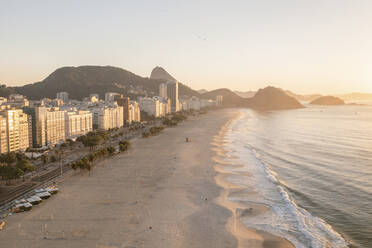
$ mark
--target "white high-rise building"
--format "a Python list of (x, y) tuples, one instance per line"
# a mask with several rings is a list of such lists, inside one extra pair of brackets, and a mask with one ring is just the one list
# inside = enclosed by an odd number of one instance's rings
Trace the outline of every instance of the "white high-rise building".
[(160, 116), (164, 116), (171, 113), (171, 103), (170, 99), (161, 97), (162, 96), (154, 96), (153, 99), (159, 101), (159, 114)]
[(136, 122), (140, 122), (141, 120), (140, 108), (138, 102), (134, 101), (130, 101), (131, 104), (134, 108), (134, 117), (133, 121)]
[(60, 109), (55, 107), (51, 108), (47, 108), (44, 106), (36, 106), (35, 109), (35, 128), (34, 126), (35, 134), (34, 141), (36, 145), (40, 146), (53, 145), (64, 142), (66, 137), (65, 134), (65, 115), (66, 111)]
[(133, 122), (135, 122), (135, 107), (134, 105), (130, 103), (129, 105), (128, 114), (128, 122), (129, 124)]
[(122, 127), (124, 123), (123, 112), (123, 106), (119, 106), (115, 105), (117, 106), (101, 106), (95, 107), (90, 109), (93, 115), (93, 123), (97, 128), (106, 130), (114, 128), (118, 128)]
[(179, 86), (177, 81), (169, 81), (167, 85), (167, 97), (170, 98), (171, 102), (171, 108), (172, 112), (176, 112), (180, 110), (179, 103)]
[[(0, 121), (1, 127), (1, 135), (0, 139), (6, 138), (7, 147), (6, 149), (2, 147), (2, 150), (7, 150), (7, 152), (11, 152), (21, 150), (26, 150), (29, 146), (30, 142), (29, 141), (29, 125), (28, 121), (29, 121), (28, 115), (24, 113), (21, 109), (7, 109), (9, 110), (2, 111), (1, 114), (2, 117)], [(4, 140), (1, 141), (3, 147)], [(3, 123), (5, 118), (5, 124)], [(4, 131), (5, 125), (6, 129)], [(5, 131), (5, 133), (2, 132)]]
[(8, 151), (8, 144), (7, 127), (7, 120), (5, 116), (0, 115), (0, 153), (7, 153)]
[(45, 134), (46, 132), (45, 138), (47, 146), (48, 145), (53, 145), (64, 142), (65, 140), (65, 112), (67, 111), (59, 110), (59, 108), (48, 108), (45, 113)]
[(66, 139), (71, 138), (75, 138), (79, 136), (84, 135), (89, 132), (93, 130), (93, 120), (92, 113), (89, 111), (84, 111), (80, 110), (82, 111), (77, 111), (65, 112), (65, 135)]
[(139, 106), (141, 110), (147, 113), (148, 115), (156, 117), (159, 117), (161, 113), (160, 103), (158, 99), (154, 98), (149, 98), (145, 97), (147, 98), (140, 98), (139, 102)]

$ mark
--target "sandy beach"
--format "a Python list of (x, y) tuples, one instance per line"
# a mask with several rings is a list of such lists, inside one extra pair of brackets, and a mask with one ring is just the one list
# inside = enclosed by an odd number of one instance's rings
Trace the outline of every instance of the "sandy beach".
[[(222, 157), (223, 135), (229, 121), (237, 116), (239, 111), (225, 109), (194, 117), (176, 127), (165, 129), (160, 135), (145, 139), (137, 139), (128, 153), (121, 154), (97, 164), (91, 173), (79, 173), (66, 179), (60, 186), (60, 193), (28, 212), (13, 215), (6, 218), (6, 227), (0, 233), (0, 247), (18, 248), (23, 247), (94, 247), (98, 248), (173, 247), (293, 247), (288, 241), (267, 233), (246, 228), (239, 222), (239, 214), (258, 214), (268, 210), (261, 206), (242, 206), (227, 200), (227, 195), (239, 192), (239, 187), (228, 183), (225, 179)], [(189, 137), (191, 142), (185, 143), (185, 137)], [(244, 211), (245, 207), (251, 211)]]

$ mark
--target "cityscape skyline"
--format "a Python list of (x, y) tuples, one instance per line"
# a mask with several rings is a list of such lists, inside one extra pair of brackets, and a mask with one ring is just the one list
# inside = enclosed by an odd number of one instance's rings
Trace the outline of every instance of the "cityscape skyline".
[(267, 1), (238, 1), (231, 3), (215, 1), (176, 3), (165, 1), (144, 4), (139, 2), (117, 1), (105, 2), (91, 1), (87, 3), (70, 1), (58, 2), (39, 2), (15, 1), (4, 3), (0, 12), (0, 31), (3, 35), (0, 50), (2, 57), (0, 61), (0, 82), (9, 86), (20, 85), (41, 81), (59, 67), (87, 65), (110, 65), (123, 68), (143, 77), (148, 77), (152, 67), (159, 65), (165, 68), (180, 81), (195, 89), (214, 89), (228, 87), (233, 90), (248, 91), (271, 85), (303, 94), (308, 93), (334, 94), (356, 92), (372, 92), (371, 48), (372, 32), (369, 27), (372, 21), (368, 11), (372, 6), (370, 1), (351, 2), (346, 0), (338, 1)]
[(24, 95), (16, 94), (11, 94), (7, 97), (0, 97), (0, 154), (12, 152), (25, 151), (32, 148), (39, 148), (60, 145), (69, 140), (75, 140), (82, 136), (98, 130), (112, 130), (130, 126), (134, 124), (142, 124), (142, 115), (149, 120), (153, 120), (157, 118), (164, 118), (172, 114), (182, 111), (199, 111), (204, 108), (222, 106), (223, 101), (223, 97), (218, 95), (215, 100), (207, 99), (200, 99), (194, 96), (180, 101), (178, 83), (177, 81), (173, 81), (166, 84), (159, 84), (159, 92), (154, 92), (153, 97), (143, 96), (138, 96), (135, 100), (131, 100), (130, 97), (114, 92), (106, 92), (103, 99), (97, 94), (91, 94), (80, 101), (80, 100), (71, 99), (68, 92), (56, 92), (56, 98), (52, 99), (46, 97), (36, 100), (29, 100)]

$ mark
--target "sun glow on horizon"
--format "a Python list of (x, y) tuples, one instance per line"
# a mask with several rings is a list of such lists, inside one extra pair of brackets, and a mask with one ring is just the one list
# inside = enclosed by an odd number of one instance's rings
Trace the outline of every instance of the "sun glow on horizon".
[(202, 2), (194, 0), (178, 3), (168, 0), (147, 3), (123, 1), (116, 1), (110, 4), (95, 0), (84, 3), (69, 0), (61, 2), (52, 2), (48, 3), (23, 1), (5, 2), (0, 11), (0, 31), (2, 35), (0, 50), (0, 83), (10, 85), (20, 85), (41, 81), (56, 69), (63, 66), (98, 65), (110, 65), (123, 68), (146, 78), (155, 66), (160, 65), (176, 78), (194, 89), (204, 89), (228, 88), (241, 91), (255, 90), (271, 85), (302, 94), (320, 93), (325, 94), (329, 93), (372, 92), (372, 28), (371, 1), (323, 0), (306, 1), (276, 0), (223, 2), (207, 0)]

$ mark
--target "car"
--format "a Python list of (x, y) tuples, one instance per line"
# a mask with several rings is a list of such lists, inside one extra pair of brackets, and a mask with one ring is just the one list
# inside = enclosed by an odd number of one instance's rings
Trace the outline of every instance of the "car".
[(16, 205), (21, 204), (27, 203), (28, 202), (24, 199), (19, 199), (21, 200), (15, 200), (15, 203)]
[(58, 193), (59, 191), (59, 189), (58, 188), (54, 186), (49, 186), (51, 187), (47, 187), (46, 190), (47, 192), (53, 195), (54, 194)]
[(32, 204), (31, 204), (27, 202), (25, 203), (21, 203), (16, 205), (12, 208), (12, 212), (19, 213), (19, 212), (28, 211), (32, 209)]
[(38, 193), (35, 195), (37, 196), (44, 200), (50, 198), (51, 194), (45, 191)]
[(27, 202), (28, 203), (24, 203), (22, 209), (23, 207), (23, 211), (28, 211), (32, 209), (32, 204), (31, 204)]
[(34, 195), (26, 199), (29, 203), (33, 205), (37, 205), (41, 203), (42, 201), (42, 199), (36, 195)]

